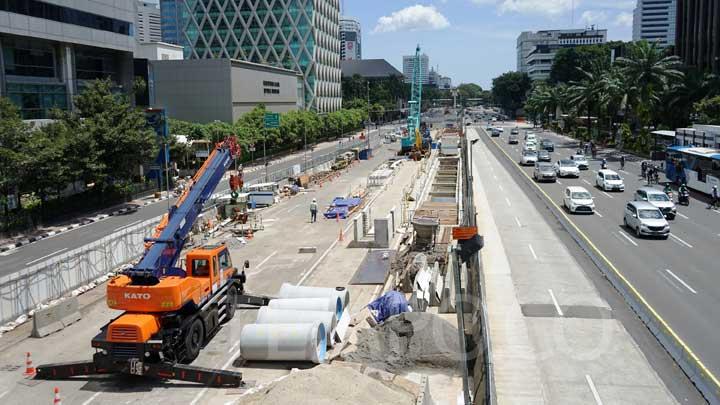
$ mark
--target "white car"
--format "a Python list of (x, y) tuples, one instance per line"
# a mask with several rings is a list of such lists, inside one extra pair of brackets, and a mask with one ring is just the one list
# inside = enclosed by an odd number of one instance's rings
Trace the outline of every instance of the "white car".
[(584, 155), (580, 154), (570, 156), (572, 161), (576, 162), (577, 167), (581, 170), (588, 170), (589, 168), (589, 163)]
[(598, 171), (596, 178), (596, 186), (606, 191), (616, 190), (620, 191), (624, 191), (625, 187), (623, 179), (616, 172), (607, 169), (603, 169)]
[(523, 150), (537, 152), (537, 146), (535, 143), (531, 142), (526, 142), (523, 146)]
[(532, 132), (527, 132), (525, 135), (525, 139), (526, 141), (530, 141), (537, 142), (537, 138), (535, 134)]
[(536, 162), (537, 164), (537, 153), (533, 151), (527, 150), (526, 150), (522, 152), (522, 156), (520, 162), (521, 165), (535, 165)]
[(556, 162), (555, 165), (555, 170), (557, 177), (573, 177), (580, 178), (580, 172), (575, 162), (571, 160), (564, 159)]
[(584, 188), (577, 186), (570, 186), (565, 189), (563, 200), (563, 205), (572, 213), (593, 213), (595, 208), (593, 196)]

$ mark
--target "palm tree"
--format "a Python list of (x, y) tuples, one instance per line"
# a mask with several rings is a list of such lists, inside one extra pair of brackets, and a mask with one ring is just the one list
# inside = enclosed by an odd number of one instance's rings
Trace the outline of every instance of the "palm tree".
[(600, 64), (593, 64), (589, 72), (578, 68), (576, 69), (582, 74), (583, 78), (580, 82), (571, 82), (571, 86), (568, 89), (569, 96), (568, 99), (569, 104), (575, 106), (578, 112), (584, 109), (587, 113), (587, 123), (588, 135), (592, 137), (592, 111), (602, 104), (598, 100), (601, 98), (603, 87), (602, 77), (605, 67)]
[(680, 58), (676, 56), (665, 56), (663, 50), (659, 48), (656, 42), (650, 43), (646, 41), (641, 41), (630, 45), (628, 57), (620, 57), (616, 61), (627, 82), (633, 83), (637, 90), (635, 100), (632, 100), (639, 117), (644, 125), (648, 124), (655, 106), (660, 102), (662, 94), (671, 86), (682, 81), (684, 74), (678, 68), (681, 64)]

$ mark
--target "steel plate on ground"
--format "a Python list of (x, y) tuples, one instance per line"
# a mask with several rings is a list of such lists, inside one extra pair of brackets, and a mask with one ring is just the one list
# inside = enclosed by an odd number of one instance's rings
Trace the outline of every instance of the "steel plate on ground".
[(368, 252), (355, 273), (350, 283), (354, 285), (371, 284), (382, 284), (385, 282), (386, 276), (390, 268), (390, 265), (395, 256), (396, 251), (384, 249), (372, 250)]

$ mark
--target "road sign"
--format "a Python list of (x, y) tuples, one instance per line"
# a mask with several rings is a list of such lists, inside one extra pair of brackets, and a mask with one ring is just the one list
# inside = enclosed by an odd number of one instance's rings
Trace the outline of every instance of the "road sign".
[(161, 170), (161, 166), (156, 164), (154, 164), (149, 166), (150, 170)]
[(249, 151), (253, 152), (256, 151), (255, 145), (254, 144), (250, 144), (252, 145), (249, 145)]
[(280, 122), (280, 115), (277, 113), (266, 113), (264, 117), (264, 126), (266, 129), (275, 128), (279, 128)]

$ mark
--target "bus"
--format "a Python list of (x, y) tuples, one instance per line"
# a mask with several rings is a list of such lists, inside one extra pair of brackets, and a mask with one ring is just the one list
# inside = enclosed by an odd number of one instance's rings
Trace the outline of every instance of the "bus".
[(713, 186), (720, 186), (720, 150), (711, 148), (701, 147), (677, 146), (672, 146), (667, 148), (665, 171), (667, 179), (678, 184), (684, 183), (691, 189), (705, 193), (710, 194)]

